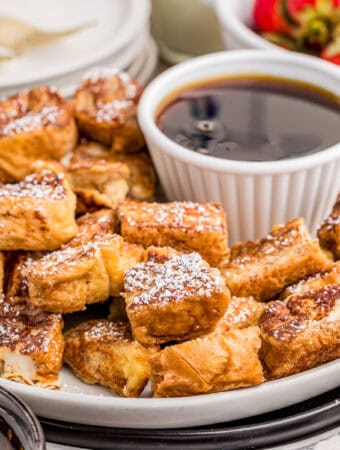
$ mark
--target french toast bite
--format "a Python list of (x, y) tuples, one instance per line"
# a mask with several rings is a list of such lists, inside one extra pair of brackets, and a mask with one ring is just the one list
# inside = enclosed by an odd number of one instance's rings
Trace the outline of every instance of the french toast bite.
[(258, 355), (261, 343), (258, 326), (242, 329), (233, 329), (225, 333), (214, 332), (199, 338), (165, 348), (151, 357), (151, 374), (152, 388), (155, 397), (177, 397), (224, 391), (256, 385), (264, 382), (263, 370)]
[(117, 216), (120, 223), (120, 232), (126, 240), (146, 247), (153, 246), (163, 247), (168, 246), (180, 251), (187, 252), (197, 251), (211, 266), (217, 267), (229, 258), (228, 237), (226, 218), (225, 212), (220, 204), (206, 203), (201, 204), (190, 202), (154, 203), (127, 201), (120, 204), (117, 210)]
[(144, 256), (144, 248), (124, 242), (121, 236), (108, 232), (113, 225), (112, 212), (100, 211), (91, 215), (87, 215), (79, 220), (79, 232), (69, 243), (58, 250), (48, 254), (31, 264), (28, 270), (24, 269), (23, 274), (27, 279), (30, 301), (33, 305), (47, 311), (58, 313), (68, 313), (82, 310), (86, 304), (90, 304), (105, 301), (110, 295), (114, 296), (119, 294), (122, 289), (125, 272), (135, 264), (143, 260)]
[(340, 283), (328, 285), (291, 295), (284, 302), (276, 301), (268, 303), (260, 324), (262, 341), (261, 358), (269, 378), (279, 378), (301, 372), (340, 357)]
[(318, 231), (318, 236), (322, 247), (332, 251), (333, 255), (336, 260), (340, 259), (340, 193), (331, 213), (325, 220), (321, 226)]
[(118, 202), (124, 200), (128, 194), (130, 173), (127, 165), (119, 162), (113, 163), (103, 160), (95, 162), (88, 160), (82, 163), (72, 164), (68, 169), (68, 174), (70, 175), (72, 187), (77, 196), (77, 214), (95, 211), (102, 208), (113, 208), (117, 206)]
[(96, 236), (110, 234), (114, 234), (116, 226), (116, 220), (115, 215), (112, 209), (104, 208), (92, 213), (87, 213), (77, 218), (78, 232), (74, 238), (66, 244), (67, 246), (71, 245), (72, 246), (85, 243), (89, 241)]
[(265, 307), (263, 303), (255, 301), (252, 297), (245, 298), (239, 297), (232, 297), (226, 312), (225, 314), (218, 323), (216, 329), (222, 332), (228, 331), (230, 329), (234, 328), (241, 329), (246, 328), (252, 326), (257, 326), (264, 311)]
[(311, 290), (315, 290), (320, 289), (328, 285), (340, 285), (340, 260), (331, 265), (325, 270), (301, 280), (297, 283), (289, 286), (282, 292), (280, 296), (280, 300), (284, 300), (288, 297), (294, 294), (302, 294)]
[(54, 160), (59, 160), (76, 145), (77, 137), (77, 129), (68, 104), (57, 91), (47, 87), (37, 87), (10, 97), (0, 102), (0, 182), (12, 182), (19, 181), (32, 172), (32, 165), (37, 159)]
[(232, 295), (242, 297), (253, 296), (255, 300), (264, 301), (275, 298), (285, 287), (296, 282), (309, 275), (314, 274), (328, 267), (331, 261), (319, 246), (318, 241), (311, 238), (302, 218), (297, 218), (284, 225), (277, 226), (263, 239), (256, 241), (248, 241), (234, 245), (231, 250), (231, 260), (222, 272), (226, 279)]
[(129, 197), (133, 199), (149, 201), (153, 200), (155, 196), (156, 186), (156, 174), (150, 157), (146, 151), (141, 151), (135, 154), (133, 153), (112, 153), (105, 147), (95, 142), (87, 142), (79, 145), (74, 151), (70, 160), (71, 165), (74, 164), (82, 164), (90, 161), (94, 164), (98, 162), (105, 161), (109, 163), (121, 163), (127, 165), (130, 173), (129, 184)]
[(136, 115), (138, 102), (142, 92), (142, 87), (126, 73), (111, 69), (98, 69), (87, 74), (74, 94), (73, 101), (74, 115), (81, 133), (85, 137), (89, 138), (111, 147), (112, 151), (117, 152), (132, 152), (140, 150), (145, 144), (144, 138), (138, 125)]
[(157, 180), (155, 170), (153, 166), (152, 161), (148, 153), (144, 151), (137, 154), (115, 153), (110, 155), (110, 161), (123, 163), (127, 165), (130, 171), (129, 190), (128, 196), (133, 199), (138, 200), (150, 201), (154, 200), (156, 193), (156, 186)]
[(70, 366), (77, 377), (87, 384), (100, 384), (109, 388), (121, 396), (128, 397), (137, 397), (143, 390), (150, 375), (150, 369), (149, 358), (156, 349), (148, 349), (133, 340), (128, 322), (112, 322), (105, 320), (92, 320), (83, 323), (65, 333), (65, 347), (64, 360)]
[(218, 321), (225, 313), (230, 297), (223, 278), (218, 270), (212, 268), (196, 253), (174, 255), (162, 264), (152, 261), (138, 264), (126, 273), (124, 281), (124, 293), (127, 314), (130, 321), (134, 338), (143, 344), (149, 345), (190, 339), (208, 333), (213, 330)]
[(63, 173), (56, 173), (49, 170), (45, 170), (28, 176), (20, 182), (15, 184), (0, 184), (0, 250), (22, 250), (35, 251), (54, 250), (72, 238), (77, 232), (77, 226), (75, 220), (76, 199)]
[(63, 321), (61, 315), (49, 314), (30, 306), (25, 298), (15, 297), (5, 301), (4, 296), (0, 300), (0, 377), (31, 385), (35, 384), (47, 388), (55, 389), (60, 387), (58, 376), (61, 369), (64, 344), (62, 333)]

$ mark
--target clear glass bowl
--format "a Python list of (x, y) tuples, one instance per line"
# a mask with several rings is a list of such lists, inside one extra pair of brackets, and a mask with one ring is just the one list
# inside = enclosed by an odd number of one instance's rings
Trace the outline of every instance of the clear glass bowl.
[(26, 404), (6, 390), (0, 387), (0, 430), (6, 434), (8, 430), (13, 434), (12, 448), (17, 449), (23, 448), (25, 450), (46, 450), (45, 439), (43, 431), (37, 418)]

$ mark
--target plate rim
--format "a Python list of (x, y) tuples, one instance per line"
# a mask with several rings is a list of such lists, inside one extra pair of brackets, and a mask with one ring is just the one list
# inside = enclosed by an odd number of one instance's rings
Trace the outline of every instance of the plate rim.
[[(256, 417), (248, 419), (245, 423), (228, 422), (206, 428), (167, 429), (153, 430), (92, 426), (53, 420), (53, 419), (40, 418), (42, 425), (50, 440), (61, 444), (82, 446), (93, 445), (99, 448), (107, 448), (105, 444), (114, 442), (118, 444), (127, 441), (131, 449), (138, 442), (139, 448), (150, 448), (150, 440), (153, 444), (152, 448), (157, 448), (160, 442), (181, 445), (189, 445), (199, 448), (197, 445), (207, 441), (228, 445), (234, 450), (236, 441), (239, 449), (248, 443), (251, 435), (252, 443), (257, 449), (259, 445), (280, 445), (285, 444), (293, 438), (300, 440), (322, 433), (340, 424), (340, 418), (337, 413), (340, 409), (340, 387), (326, 393), (324, 402), (319, 395), (310, 400), (316, 402), (305, 410), (300, 408), (300, 412), (294, 413), (294, 406), (290, 407), (291, 411), (282, 412), (282, 416), (272, 418), (263, 416), (259, 422)], [(330, 400), (330, 395), (335, 395)], [(242, 435), (243, 441), (239, 442)], [(305, 402), (296, 405), (301, 405)]]
[[(284, 396), (280, 405), (280, 409), (323, 393), (330, 389), (340, 386), (340, 377), (332, 385), (322, 386), (315, 392), (308, 394), (301, 394), (300, 386), (306, 386), (308, 393), (312, 384), (327, 376), (332, 376), (340, 373), (340, 358), (309, 370), (277, 380), (271, 381), (252, 387), (224, 392), (186, 397), (166, 398), (124, 398), (82, 393), (73, 393), (69, 391), (52, 391), (33, 386), (29, 386), (0, 378), (0, 385), (10, 390), (25, 400), (38, 415), (58, 420), (62, 417), (65, 419), (65, 413), (68, 407), (76, 407), (79, 412), (83, 408), (97, 410), (104, 412), (110, 411), (113, 415), (104, 419), (103, 426), (125, 427), (119, 423), (124, 422), (125, 419), (114, 417), (114, 412), (120, 411), (127, 415), (131, 414), (135, 417), (144, 413), (146, 422), (151, 421), (146, 416), (152, 416), (156, 414), (160, 421), (159, 424), (147, 423), (142, 426), (131, 425), (135, 428), (179, 428), (204, 425), (232, 420), (236, 420), (252, 416), (251, 408), (244, 414), (227, 419), (222, 417), (211, 416), (211, 420), (197, 421), (197, 417), (183, 417), (190, 411), (207, 410), (228, 404), (228, 400), (235, 403), (245, 401), (245, 396), (250, 404), (255, 399), (272, 397), (276, 393), (289, 391), (290, 395)], [(70, 421), (91, 425), (95, 425), (99, 419), (102, 424), (103, 420), (98, 418), (92, 424), (85, 418), (86, 414), (75, 417), (73, 415)], [(39, 408), (46, 408), (46, 402), (50, 402), (49, 414), (42, 414), (32, 405), (35, 401), (39, 401)], [(269, 410), (265, 401), (254, 415), (262, 414), (279, 408), (275, 406)], [(176, 425), (172, 419), (167, 422), (161, 414), (171, 415), (175, 413), (180, 416)], [(289, 400), (292, 389), (300, 392), (299, 396), (294, 395), (294, 401)], [(63, 412), (57, 407), (63, 406)], [(100, 405), (97, 404), (100, 398)], [(178, 414), (179, 409), (182, 415)]]

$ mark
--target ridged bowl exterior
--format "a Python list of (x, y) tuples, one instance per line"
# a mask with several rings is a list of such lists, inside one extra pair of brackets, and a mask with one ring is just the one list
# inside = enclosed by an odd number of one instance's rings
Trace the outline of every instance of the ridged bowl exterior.
[(146, 139), (161, 183), (169, 201), (178, 200), (189, 200), (201, 202), (221, 202), (226, 209), (229, 227), (230, 243), (266, 236), (274, 224), (283, 223), (293, 218), (300, 216), (304, 217), (310, 230), (313, 234), (322, 220), (328, 214), (340, 188), (340, 160), (328, 163), (306, 170), (280, 174), (268, 175), (244, 175), (220, 172), (201, 168), (174, 158), (163, 152), (156, 144)]
[(231, 244), (240, 240), (255, 239), (266, 235), (275, 224), (282, 223), (299, 216), (304, 217), (312, 233), (316, 231), (317, 227), (330, 210), (340, 189), (340, 142), (333, 146), (322, 151), (298, 158), (267, 162), (256, 162), (234, 161), (206, 156), (189, 150), (169, 139), (158, 129), (155, 118), (160, 104), (167, 95), (186, 84), (213, 77), (233, 75), (241, 73), (256, 73), (309, 82), (329, 91), (340, 99), (340, 71), (335, 66), (313, 57), (301, 55), (291, 52), (282, 52), (262, 50), (242, 50), (231, 52), (223, 52), (196, 58), (176, 66), (157, 77), (146, 89), (140, 102), (138, 115), (140, 124), (145, 137), (161, 183), (169, 200), (184, 200), (221, 202), (227, 210)]

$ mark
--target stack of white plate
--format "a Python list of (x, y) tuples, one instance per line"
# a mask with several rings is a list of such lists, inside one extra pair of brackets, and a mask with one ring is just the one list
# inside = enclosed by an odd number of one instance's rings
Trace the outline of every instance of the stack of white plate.
[(158, 57), (156, 45), (150, 36), (149, 28), (150, 8), (150, 0), (60, 0), (53, 2), (42, 0), (13, 0), (0, 3), (0, 16), (13, 17), (43, 30), (56, 31), (68, 29), (89, 22), (90, 26), (72, 35), (41, 46), (29, 48), (13, 59), (0, 62), (0, 97), (6, 96), (26, 88), (47, 84), (56, 86), (65, 96), (70, 95), (86, 71), (98, 66), (108, 66), (128, 71), (144, 84), (150, 79), (156, 66)]

